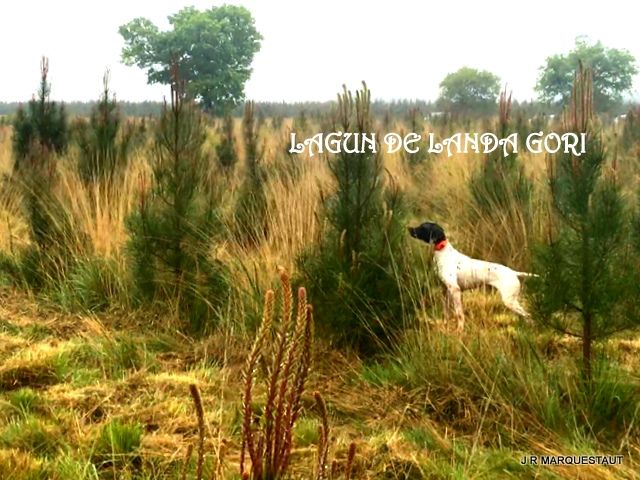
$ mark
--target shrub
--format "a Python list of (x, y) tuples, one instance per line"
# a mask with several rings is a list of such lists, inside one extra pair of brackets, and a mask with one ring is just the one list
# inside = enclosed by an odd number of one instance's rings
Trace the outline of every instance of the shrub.
[[(419, 108), (410, 108), (407, 114), (407, 119), (409, 126), (409, 132), (420, 135), (423, 139), (412, 144), (412, 149), (417, 149), (417, 151), (410, 151), (403, 148), (400, 150), (400, 154), (404, 162), (409, 166), (413, 168), (422, 164), (427, 160), (431, 158), (431, 154), (429, 154), (428, 149), (427, 142), (424, 138), (424, 133), (425, 127), (422, 113)], [(404, 138), (407, 133), (403, 129), (399, 134)]]
[[(364, 353), (374, 353), (382, 345), (389, 345), (391, 337), (401, 329), (404, 323), (402, 280), (404, 269), (400, 259), (393, 254), (401, 252), (405, 234), (404, 226), (405, 202), (403, 195), (393, 182), (385, 186), (381, 155), (370, 150), (360, 153), (338, 153), (329, 163), (331, 174), (336, 184), (336, 191), (323, 199), (323, 208), (328, 224), (316, 244), (310, 246), (297, 260), (302, 276), (316, 302), (316, 308), (324, 320), (323, 326), (339, 343), (351, 345)], [(372, 118), (370, 114), (370, 92), (365, 86), (354, 97), (345, 88), (344, 93), (338, 96), (338, 115), (334, 119), (334, 130), (356, 133), (370, 133), (372, 129)]]
[(580, 158), (568, 153), (554, 155), (549, 165), (549, 180), (554, 211), (546, 242), (537, 246), (535, 254), (536, 270), (541, 276), (530, 283), (532, 312), (538, 321), (559, 331), (582, 338), (583, 375), (588, 382), (591, 378), (592, 342), (620, 331), (640, 324), (640, 310), (637, 300), (640, 294), (638, 283), (638, 256), (633, 252), (628, 225), (630, 217), (615, 175), (606, 175), (604, 170), (607, 158), (601, 139), (592, 120), (592, 95), (591, 72), (582, 68), (577, 72), (571, 104), (566, 115), (565, 131), (587, 134), (586, 152)]
[(630, 151), (640, 143), (640, 108), (636, 107), (629, 110), (624, 121), (621, 141), (623, 149)]
[(238, 159), (235, 147), (234, 128), (234, 117), (229, 113), (224, 116), (224, 118), (220, 129), (221, 139), (215, 148), (217, 161), (223, 172), (229, 174), (233, 169)]
[(109, 72), (106, 71), (103, 78), (103, 92), (96, 106), (92, 109), (88, 124), (82, 123), (78, 125), (78, 142), (81, 153), (78, 166), (81, 177), (88, 182), (113, 177), (119, 164), (125, 163), (128, 145), (133, 133), (131, 129), (122, 138), (118, 138), (122, 121), (120, 112), (115, 97), (110, 97), (109, 84)]
[(185, 98), (182, 84), (176, 80), (172, 86), (171, 105), (165, 105), (157, 128), (153, 164), (153, 185), (148, 192), (144, 185), (137, 208), (127, 221), (130, 238), (128, 246), (138, 298), (149, 300), (155, 299), (175, 301), (181, 316), (187, 320), (192, 331), (201, 331), (216, 314), (216, 306), (225, 298), (227, 287), (225, 270), (220, 263), (210, 258), (209, 250), (213, 232), (219, 230), (217, 208), (210, 196), (205, 195), (204, 170), (207, 165), (202, 149), (206, 134), (202, 115), (194, 104)]
[(48, 61), (44, 56), (41, 63), (41, 81), (37, 99), (33, 99), (29, 102), (27, 110), (20, 108), (15, 118), (13, 144), (15, 158), (14, 173), (22, 193), (25, 213), (28, 220), (31, 245), (21, 252), (18, 261), (13, 262), (4, 257), (0, 262), (1, 266), (15, 282), (37, 289), (44, 287), (48, 282), (58, 282), (62, 277), (62, 272), (74, 261), (70, 238), (78, 236), (72, 229), (68, 218), (54, 193), (57, 181), (56, 164), (56, 154), (62, 153), (66, 149), (67, 141), (67, 123), (64, 108), (49, 100), (50, 87), (47, 80), (48, 72)]
[(259, 140), (259, 132), (255, 115), (255, 106), (253, 102), (246, 102), (243, 119), (243, 138), (245, 146), (245, 176), (241, 186), (236, 207), (236, 225), (239, 241), (251, 245), (255, 245), (266, 236), (266, 212), (265, 173), (261, 164), (262, 152), (258, 144)]
[(41, 81), (37, 99), (30, 100), (26, 111), (21, 105), (17, 110), (13, 124), (14, 131), (13, 140), (13, 149), (15, 157), (14, 170), (18, 170), (36, 168), (40, 170), (46, 170), (48, 166), (46, 162), (50, 159), (50, 155), (62, 153), (66, 149), (68, 140), (68, 133), (66, 117), (64, 106), (50, 100), (50, 86), (47, 80), (49, 65), (47, 57), (43, 57), (41, 61)]
[(309, 130), (309, 122), (307, 116), (307, 114), (303, 108), (293, 120), (292, 125), (292, 130), (297, 133), (298, 138), (304, 137), (304, 136)]
[[(470, 187), (473, 204), (472, 213), (472, 221), (478, 226), (488, 228), (486, 239), (491, 242), (496, 238), (513, 238), (511, 248), (515, 247), (519, 250), (527, 244), (532, 224), (532, 214), (531, 201), (533, 190), (532, 182), (526, 175), (516, 152), (506, 154), (500, 145), (495, 151), (485, 156), (481, 169), (471, 177)], [(496, 132), (497, 138), (505, 138), (514, 131), (510, 120), (511, 96), (507, 97), (505, 90), (500, 94), (499, 109), (499, 120)], [(497, 258), (503, 262), (513, 261), (511, 258)], [(482, 241), (486, 238), (478, 235)], [(485, 252), (489, 249), (481, 247)]]

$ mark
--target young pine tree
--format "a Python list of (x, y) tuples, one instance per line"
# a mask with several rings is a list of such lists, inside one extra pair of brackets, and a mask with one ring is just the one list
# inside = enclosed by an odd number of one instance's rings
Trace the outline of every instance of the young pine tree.
[(90, 117), (89, 124), (80, 129), (78, 141), (81, 152), (79, 164), (79, 170), (82, 178), (86, 181), (92, 181), (107, 177), (112, 177), (115, 172), (119, 155), (122, 151), (119, 147), (117, 139), (121, 122), (121, 115), (115, 97), (110, 95), (109, 86), (109, 72), (106, 71), (103, 78), (103, 92), (97, 104), (92, 110)]
[(153, 185), (149, 191), (142, 192), (138, 207), (127, 222), (131, 238), (129, 247), (133, 264), (133, 275), (138, 292), (142, 298), (174, 301), (178, 307), (181, 317), (188, 320), (192, 331), (201, 331), (216, 314), (215, 308), (226, 295), (227, 283), (224, 268), (209, 257), (209, 247), (218, 221), (216, 206), (207, 197), (204, 183), (206, 164), (206, 158), (202, 150), (206, 136), (205, 125), (201, 114), (195, 105), (184, 96), (184, 84), (178, 81), (176, 72), (172, 86), (170, 106), (165, 105), (157, 127), (153, 163)]
[(255, 103), (251, 101), (245, 104), (244, 114), (242, 122), (246, 166), (244, 179), (240, 188), (235, 217), (239, 240), (245, 244), (254, 245), (266, 236), (266, 215), (267, 205), (265, 187), (265, 173), (261, 161), (262, 154), (259, 144), (259, 129), (255, 113)]
[[(481, 228), (484, 226), (491, 229), (490, 234), (480, 239), (488, 238), (492, 243), (495, 238), (512, 238), (512, 246), (518, 249), (527, 244), (531, 226), (531, 199), (533, 187), (531, 181), (526, 175), (516, 152), (512, 152), (506, 155), (501, 146), (485, 157), (482, 167), (471, 179), (470, 183), (473, 205), (473, 222)], [(511, 124), (511, 95), (507, 96), (506, 91), (502, 91), (499, 100), (499, 119), (495, 134), (500, 138), (505, 138), (514, 130)], [(485, 251), (489, 250), (492, 245), (479, 245), (478, 247)], [(503, 262), (513, 262), (512, 258), (496, 258)]]
[(14, 131), (13, 138), (13, 150), (15, 158), (14, 171), (18, 171), (22, 169), (38, 169), (41, 173), (50, 168), (48, 163), (52, 158), (52, 154), (59, 154), (64, 152), (67, 146), (68, 138), (68, 131), (66, 115), (64, 105), (59, 105), (55, 102), (50, 100), (50, 86), (47, 79), (49, 68), (48, 58), (43, 57), (41, 61), (41, 80), (37, 98), (30, 99), (26, 111), (21, 105), (18, 109), (13, 124)]
[(303, 137), (309, 130), (309, 121), (307, 117), (307, 114), (303, 108), (297, 117), (293, 118), (292, 129), (295, 133), (296, 132), (298, 137)]
[(54, 194), (56, 179), (56, 155), (65, 151), (67, 144), (67, 123), (64, 107), (50, 100), (50, 86), (48, 82), (49, 65), (47, 58), (43, 57), (41, 63), (41, 71), (40, 86), (37, 97), (29, 101), (27, 108), (20, 107), (14, 120), (13, 150), (14, 154), (14, 174), (22, 191), (24, 205), (30, 228), (31, 245), (21, 254), (19, 265), (15, 265), (11, 268), (20, 281), (25, 281), (31, 288), (42, 288), (46, 281), (58, 279), (65, 266), (71, 261), (73, 256), (68, 247), (70, 228), (64, 211), (58, 203)]
[(640, 146), (638, 145), (640, 142), (640, 106), (629, 110), (623, 123), (622, 138), (621, 140), (623, 149), (626, 151), (634, 151), (632, 150), (640, 151)]
[[(340, 342), (353, 346), (365, 354), (374, 353), (382, 345), (388, 345), (403, 326), (402, 293), (400, 289), (402, 268), (394, 254), (401, 252), (404, 235), (403, 221), (405, 212), (404, 198), (394, 184), (385, 186), (381, 153), (366, 148), (358, 153), (340, 152), (328, 161), (336, 192), (325, 198), (323, 208), (328, 224), (316, 245), (312, 245), (298, 261), (305, 282), (312, 293), (319, 316), (325, 319), (322, 326)], [(333, 130), (360, 134), (373, 132), (369, 89), (363, 84), (363, 89), (356, 92), (355, 99), (346, 88), (338, 98), (338, 111), (334, 118)]]
[(549, 158), (548, 170), (553, 209), (547, 241), (534, 250), (535, 271), (541, 275), (532, 281), (529, 290), (534, 318), (563, 333), (579, 337), (582, 341), (582, 370), (587, 383), (592, 379), (593, 343), (610, 335), (640, 323), (638, 254), (633, 251), (629, 227), (630, 219), (615, 172), (609, 169), (601, 135), (592, 118), (592, 94), (591, 72), (580, 67), (576, 74), (571, 103), (565, 114), (564, 127), (567, 132), (587, 133), (587, 152), (578, 157), (570, 153), (559, 153)]
[(237, 155), (235, 147), (234, 126), (234, 118), (229, 112), (224, 116), (222, 125), (220, 129), (221, 138), (219, 143), (216, 146), (217, 161), (223, 172), (228, 175), (232, 172), (237, 162)]
[[(428, 149), (425, 141), (422, 140), (412, 145), (412, 149), (418, 149), (414, 152), (402, 148), (400, 152), (404, 162), (411, 167), (416, 167), (424, 163), (429, 157)], [(409, 125), (409, 132), (418, 134), (422, 137), (424, 137), (424, 131), (425, 127), (423, 114), (420, 109), (416, 107), (411, 107), (407, 113), (407, 117), (406, 119)], [(404, 137), (408, 132), (401, 131), (401, 135)]]

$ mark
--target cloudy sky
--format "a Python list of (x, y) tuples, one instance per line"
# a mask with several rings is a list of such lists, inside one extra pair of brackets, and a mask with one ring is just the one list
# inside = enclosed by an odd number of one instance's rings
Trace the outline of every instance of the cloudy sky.
[[(353, 89), (366, 80), (375, 98), (390, 99), (408, 98), (435, 99), (438, 95), (438, 85), (446, 74), (463, 66), (489, 70), (498, 74), (520, 100), (531, 99), (539, 67), (549, 55), (570, 51), (577, 36), (585, 35), (608, 46), (627, 49), (640, 60), (636, 15), (630, 11), (630, 3), (616, 0), (572, 2), (539, 0), (534, 3), (498, 1), (328, 1), (284, 1), (238, 0), (227, 2), (244, 5), (252, 12), (258, 29), (264, 37), (261, 50), (255, 57), (252, 77), (246, 86), (248, 99), (277, 101), (330, 100), (346, 84)], [(223, 3), (210, 0), (114, 0), (108, 3), (89, 0), (22, 0), (3, 4), (0, 20), (0, 101), (27, 100), (37, 88), (40, 56), (50, 57), (50, 77), (53, 98), (67, 101), (96, 99), (100, 93), (102, 74), (107, 67), (111, 70), (112, 88), (122, 100), (161, 100), (167, 87), (147, 85), (145, 74), (136, 67), (127, 67), (120, 63), (122, 40), (117, 31), (119, 26), (138, 16), (148, 17), (163, 29), (168, 25), (166, 17), (184, 6), (192, 5), (202, 9)], [(639, 97), (640, 80), (637, 76), (632, 94)]]

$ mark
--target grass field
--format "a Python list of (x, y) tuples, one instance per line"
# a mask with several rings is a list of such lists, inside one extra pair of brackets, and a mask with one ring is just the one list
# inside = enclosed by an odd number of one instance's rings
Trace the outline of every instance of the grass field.
[[(251, 246), (235, 241), (233, 207), (244, 173), (243, 161), (223, 182), (213, 181), (224, 221), (223, 239), (207, 253), (230, 269), (233, 282), (216, 327), (204, 335), (191, 335), (182, 326), (177, 303), (139, 306), (131, 299), (131, 274), (126, 251), (128, 236), (125, 220), (136, 207), (141, 189), (151, 181), (151, 141), (135, 150), (118, 181), (85, 184), (74, 169), (80, 153), (74, 146), (58, 161), (55, 196), (72, 226), (64, 240), (84, 270), (65, 271), (64, 280), (37, 291), (17, 285), (0, 272), (0, 473), (1, 479), (162, 479), (197, 478), (198, 419), (188, 386), (196, 385), (202, 397), (205, 415), (205, 478), (240, 478), (238, 466), (242, 441), (242, 373), (252, 345), (265, 291), (278, 287), (277, 266), (282, 266), (297, 279), (296, 258), (323, 233), (326, 220), (320, 215), (321, 197), (334, 187), (325, 161), (304, 156), (290, 157), (284, 154), (290, 118), (278, 129), (266, 122), (259, 132), (265, 170), (267, 235)], [(615, 336), (597, 349), (592, 389), (587, 395), (580, 380), (580, 343), (509, 315), (493, 292), (466, 292), (467, 329), (460, 335), (448, 330), (441, 317), (439, 289), (432, 280), (430, 250), (417, 242), (406, 242), (406, 254), (412, 259), (415, 309), (406, 314), (414, 321), (387, 351), (367, 359), (348, 348), (338, 347), (322, 334), (323, 319), (317, 316), (312, 368), (302, 399), (302, 410), (293, 432), (291, 478), (314, 479), (323, 418), (313, 400), (313, 391), (321, 392), (328, 408), (330, 458), (335, 460), (337, 479), (344, 470), (351, 443), (357, 446), (352, 478), (413, 479), (579, 478), (584, 479), (638, 478), (640, 467), (640, 432), (638, 426), (640, 347), (637, 330)], [(530, 260), (529, 243), (544, 238), (548, 208), (544, 156), (520, 156), (535, 189), (530, 225), (517, 211), (505, 215), (499, 225), (476, 210), (467, 187), (482, 158), (473, 155), (439, 156), (412, 166), (398, 155), (384, 155), (384, 166), (410, 201), (411, 223), (440, 218), (459, 250), (526, 270)], [(0, 252), (14, 260), (30, 243), (21, 187), (7, 179), (12, 169), (11, 127), (0, 125), (0, 172), (6, 176), (0, 188)], [(522, 466), (521, 458), (531, 455), (624, 455), (622, 465)], [(629, 199), (638, 186), (638, 162), (620, 157)], [(211, 157), (220, 134), (210, 127), (205, 149)], [(265, 391), (256, 388), (253, 408), (258, 412), (264, 404)], [(267, 364), (259, 364), (257, 377), (268, 377)], [(211, 161), (211, 179), (223, 176)], [(238, 157), (244, 157), (242, 142), (237, 142)], [(97, 277), (99, 289), (86, 287)], [(236, 137), (242, 137), (242, 126), (236, 124)], [(396, 130), (407, 126), (397, 119)]]

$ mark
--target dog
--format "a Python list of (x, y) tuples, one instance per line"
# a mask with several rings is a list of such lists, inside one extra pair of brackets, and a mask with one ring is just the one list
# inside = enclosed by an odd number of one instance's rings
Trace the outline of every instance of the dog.
[(445, 288), (445, 317), (449, 317), (450, 306), (453, 304), (458, 331), (462, 331), (464, 327), (464, 315), (461, 296), (462, 291), (486, 285), (491, 286), (498, 290), (505, 306), (516, 314), (525, 318), (529, 318), (529, 314), (521, 304), (519, 300), (520, 286), (520, 277), (534, 277), (538, 275), (513, 270), (503, 265), (471, 258), (456, 250), (448, 241), (443, 228), (438, 223), (426, 222), (417, 227), (408, 227), (409, 232), (412, 237), (433, 245), (435, 262), (438, 276)]

